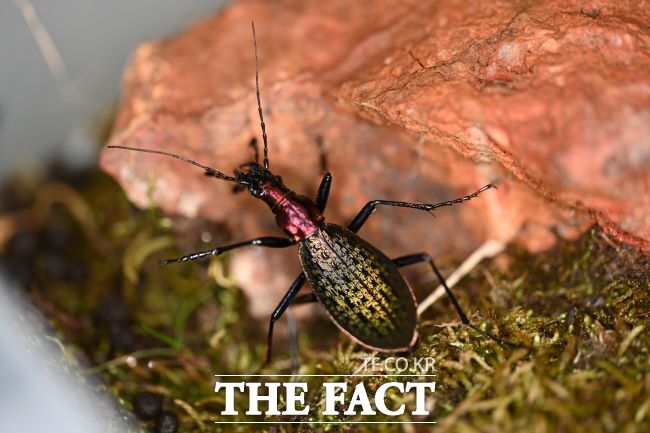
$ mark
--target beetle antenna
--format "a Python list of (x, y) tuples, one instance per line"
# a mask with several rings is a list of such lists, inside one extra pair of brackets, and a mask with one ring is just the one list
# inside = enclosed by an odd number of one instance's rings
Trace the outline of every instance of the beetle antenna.
[(476, 197), (483, 192), (491, 188), (497, 189), (496, 183), (489, 183), (484, 186), (477, 191), (473, 193), (466, 196), (460, 198), (439, 203), (433, 205), (428, 210), (433, 216), (432, 211), (440, 207), (446, 206), (450, 206), (456, 204), (462, 203)]
[(179, 155), (158, 150), (142, 148), (138, 148), (125, 146), (110, 145), (106, 147), (111, 148), (129, 150), (148, 153), (158, 154), (171, 157), (191, 164), (201, 168), (204, 170), (206, 175), (241, 184), (246, 184), (246, 182), (225, 174), (219, 171)]
[(255, 58), (255, 66), (256, 70), (255, 74), (256, 84), (256, 94), (258, 107), (258, 111), (260, 119), (264, 146), (263, 153), (264, 158), (263, 160), (264, 168), (268, 170), (269, 169), (268, 148), (268, 143), (265, 124), (263, 116), (263, 111), (261, 105), (260, 93), (259, 86), (259, 61), (257, 48), (256, 35), (254, 23), (255, 22), (251, 21), (252, 27), (253, 39)]

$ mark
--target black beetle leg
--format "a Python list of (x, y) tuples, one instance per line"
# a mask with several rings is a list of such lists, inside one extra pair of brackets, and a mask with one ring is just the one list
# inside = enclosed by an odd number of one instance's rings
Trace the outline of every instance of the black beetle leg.
[(291, 303), (291, 302), (298, 292), (306, 280), (304, 273), (301, 273), (294, 281), (272, 314), (270, 319), (267, 340), (267, 346), (266, 350), (265, 363), (269, 363), (271, 359), (272, 341), (274, 324), (283, 314)]
[(259, 163), (260, 155), (258, 141), (256, 137), (254, 137), (250, 140), (249, 145), (249, 147), (251, 147), (254, 153), (254, 161), (255, 163)]
[[(289, 344), (291, 363), (291, 369), (292, 373), (297, 373), (299, 368), (298, 355), (297, 327), (295, 313), (292, 309), (288, 308), (285, 312), (284, 318), (286, 318), (288, 331), (289, 335)], [(289, 305), (293, 305), (292, 301)]]
[(455, 308), (463, 324), (472, 326), (470, 321), (462, 309), (457, 300), (447, 285), (445, 280), (435, 265), (431, 256), (427, 253), (416, 253), (418, 254), (413, 254), (396, 258), (392, 260), (397, 267), (401, 267), (423, 262), (428, 262), (442, 285)]
[(397, 267), (401, 267), (423, 262), (428, 262), (441, 284), (444, 288), (463, 324), (471, 328), (480, 334), (501, 344), (505, 343), (497, 338), (483, 331), (472, 323), (467, 316), (458, 302), (455, 296), (448, 286), (444, 278), (437, 268), (431, 256), (427, 253), (418, 253), (396, 258), (392, 260)]
[(176, 259), (171, 259), (161, 260), (160, 263), (164, 265), (175, 262), (183, 262), (195, 260), (210, 256), (217, 256), (227, 251), (246, 246), (260, 246), (274, 248), (284, 248), (295, 244), (295, 242), (290, 239), (277, 237), (262, 237), (250, 240), (224, 246), (218, 247), (208, 250), (192, 253)]
[(314, 293), (308, 293), (296, 297), (292, 300), (291, 305), (296, 305), (308, 303), (317, 302), (318, 300), (315, 295)]
[(367, 203), (347, 227), (351, 231), (356, 232), (360, 229), (370, 216), (378, 205), (381, 205), (397, 207), (403, 207), (421, 210), (429, 212), (440, 207), (461, 203), (477, 196), (484, 191), (491, 188), (495, 188), (494, 184), (487, 184), (475, 192), (457, 199), (441, 202), (436, 204), (416, 203), (405, 202), (385, 200), (374, 200)]
[(317, 207), (322, 214), (325, 210), (327, 203), (329, 195), (332, 179), (332, 175), (328, 172), (326, 172), (323, 177), (317, 193), (316, 201)]
[[(289, 338), (292, 367), (292, 371), (297, 372), (299, 366), (298, 363), (298, 352), (297, 329), (295, 316), (292, 309), (286, 309), (285, 316), (287, 317), (287, 321), (289, 333)], [(309, 293), (294, 297), (291, 301), (289, 306), (293, 306), (318, 301), (314, 293)]]

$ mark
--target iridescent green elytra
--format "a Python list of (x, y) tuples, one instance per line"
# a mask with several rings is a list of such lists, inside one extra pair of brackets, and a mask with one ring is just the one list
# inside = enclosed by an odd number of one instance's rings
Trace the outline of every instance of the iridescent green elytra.
[(325, 223), (319, 229), (300, 244), (299, 253), (301, 263), (308, 280), (318, 300), (322, 303), (337, 326), (361, 344), (373, 349), (391, 352), (410, 349), (414, 345), (417, 338), (417, 319), (415, 299), (411, 289), (394, 264), (386, 255), (351, 231), (338, 225)]

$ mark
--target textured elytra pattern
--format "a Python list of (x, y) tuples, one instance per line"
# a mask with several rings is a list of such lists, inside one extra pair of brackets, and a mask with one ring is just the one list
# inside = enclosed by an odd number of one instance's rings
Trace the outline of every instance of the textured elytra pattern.
[(305, 240), (300, 246), (300, 260), (308, 280), (312, 287), (316, 296), (339, 327), (364, 344), (374, 348), (386, 350), (405, 350), (412, 344), (416, 326), (416, 308), (412, 293), (408, 285), (392, 261), (380, 251), (350, 231), (340, 226), (332, 224), (325, 224), (316, 233)]

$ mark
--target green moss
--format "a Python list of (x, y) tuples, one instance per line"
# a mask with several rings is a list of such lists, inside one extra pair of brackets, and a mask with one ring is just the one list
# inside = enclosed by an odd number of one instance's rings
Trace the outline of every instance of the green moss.
[[(515, 344), (502, 346), (459, 324), (447, 299), (437, 303), (422, 316), (421, 341), (411, 357), (435, 357), (437, 390), (432, 405), (436, 431), (464, 432), (511, 431), (619, 432), (650, 431), (650, 261), (624, 246), (616, 245), (595, 227), (576, 242), (562, 242), (552, 251), (534, 256), (513, 246), (507, 250), (508, 267), (492, 262), (484, 263), (453, 289), (477, 326)], [(160, 267), (156, 260), (177, 255), (174, 226), (153, 209), (141, 212), (131, 207), (118, 187), (106, 176), (93, 171), (79, 187), (52, 189), (52, 182), (21, 190), (22, 208), (41, 216), (42, 224), (21, 230), (34, 237), (39, 253), (25, 256), (16, 246), (17, 235), (4, 245), (2, 261), (12, 270), (19, 259), (30, 273), (27, 282), (31, 296), (65, 338), (71, 351), (80, 350), (91, 360), (85, 374), (99, 376), (127, 412), (134, 395), (145, 388), (168, 396), (166, 404), (181, 417), (183, 431), (255, 431), (250, 425), (214, 425), (224, 401), (212, 389), (213, 374), (289, 373), (289, 357), (279, 349), (272, 365), (263, 367), (265, 324), (248, 317), (244, 296), (226, 275), (228, 255), (207, 263)], [(308, 331), (300, 334), (300, 374), (348, 374), (358, 371), (363, 357), (369, 354), (334, 331), (332, 340)], [(280, 431), (362, 431), (359, 425), (277, 425)], [(363, 425), (363, 431), (428, 431), (429, 425)], [(54, 225), (71, 234), (66, 245), (51, 249), (46, 234)], [(314, 407), (322, 402), (319, 379), (312, 376), (308, 401)], [(35, 206), (41, 190), (47, 189), (63, 206)], [(56, 278), (44, 252), (52, 250), (64, 272)], [(363, 379), (370, 390), (390, 378), (350, 378), (350, 386)], [(75, 266), (86, 270), (80, 278), (71, 278)], [(330, 421), (313, 410), (311, 421)], [(402, 397), (394, 395), (392, 404), (400, 405)]]

